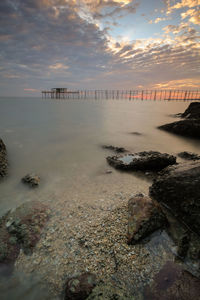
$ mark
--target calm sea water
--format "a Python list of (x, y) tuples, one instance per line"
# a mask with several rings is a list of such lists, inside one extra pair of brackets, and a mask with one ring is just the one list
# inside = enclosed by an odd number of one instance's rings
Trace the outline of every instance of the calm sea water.
[[(110, 153), (102, 149), (99, 145), (108, 144), (125, 147), (131, 151), (156, 150), (174, 154), (185, 150), (200, 153), (200, 142), (189, 138), (180, 137), (155, 128), (160, 125), (175, 120), (171, 115), (185, 110), (189, 103), (177, 101), (176, 102), (127, 100), (44, 100), (37, 98), (0, 98), (0, 136), (4, 141), (7, 147), (9, 163), (9, 173), (7, 178), (0, 182), (0, 209), (1, 215), (7, 209), (15, 206), (22, 202), (37, 196), (43, 198), (48, 197), (51, 191), (57, 191), (57, 194), (67, 190), (76, 181), (80, 183), (82, 178), (87, 178), (92, 182), (101, 170), (108, 168), (105, 158)], [(21, 183), (21, 178), (29, 172), (34, 172), (40, 175), (42, 179), (40, 189), (30, 190)], [(138, 131), (141, 135), (130, 134)]]

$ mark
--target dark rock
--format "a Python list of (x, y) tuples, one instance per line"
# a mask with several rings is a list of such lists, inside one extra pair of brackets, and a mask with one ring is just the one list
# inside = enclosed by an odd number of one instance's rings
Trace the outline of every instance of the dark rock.
[(146, 170), (153, 171), (158, 171), (170, 165), (172, 165), (176, 163), (176, 157), (165, 153), (163, 154), (159, 152), (154, 151), (150, 151), (148, 152), (141, 152), (133, 154), (129, 154), (118, 156), (107, 157), (107, 160), (109, 164), (118, 169), (127, 170), (135, 170), (148, 171)]
[(164, 130), (177, 134), (181, 135), (195, 138), (199, 139), (200, 137), (200, 118), (199, 120), (195, 119), (184, 119), (186, 120), (182, 120), (175, 122), (159, 126), (158, 128)]
[(200, 119), (200, 102), (192, 102), (185, 111), (185, 112), (181, 114), (181, 117), (185, 118), (196, 119)]
[(7, 173), (8, 162), (7, 159), (7, 154), (6, 147), (3, 141), (2, 140), (1, 138), (0, 141), (0, 177), (4, 177)]
[(185, 270), (179, 265), (172, 262), (167, 262), (159, 272), (159, 273), (155, 275), (152, 285), (146, 287), (144, 293), (144, 299), (147, 300), (183, 300), (196, 299), (200, 299), (200, 280)]
[(189, 160), (200, 160), (200, 156), (197, 154), (185, 151), (183, 152), (178, 153), (178, 156), (184, 159)]
[(141, 195), (137, 195), (129, 200), (128, 205), (128, 235), (127, 233), (128, 240), (128, 244), (133, 244), (147, 236), (152, 233), (156, 230), (161, 228), (167, 225), (167, 221), (158, 204), (152, 201), (152, 199), (146, 196)]
[(18, 207), (15, 211), (11, 212), (11, 211), (7, 212), (4, 216), (0, 218), (0, 263), (9, 264), (13, 264), (19, 254), (20, 249), (21, 247), (26, 255), (32, 253), (34, 247), (40, 238), (42, 228), (43, 228), (48, 218), (48, 212), (46, 206), (37, 201), (33, 201), (31, 202), (27, 202)]
[(181, 114), (181, 117), (186, 119), (175, 122), (159, 126), (158, 128), (164, 130), (177, 134), (194, 138), (200, 138), (200, 102), (194, 102), (189, 105), (189, 106), (185, 111), (185, 112)]
[(40, 181), (40, 177), (34, 174), (28, 174), (22, 178), (22, 181), (32, 187), (36, 187), (38, 186)]
[(154, 180), (153, 184), (150, 188), (150, 195), (157, 201), (162, 203), (171, 210), (173, 214), (181, 220), (195, 232), (199, 235), (200, 229), (200, 196), (200, 162), (189, 162), (176, 166), (167, 168), (158, 178)]
[(83, 274), (82, 275), (70, 278), (67, 280), (65, 290), (65, 294), (64, 299), (67, 300), (83, 300), (87, 298), (89, 296), (93, 289), (96, 285), (96, 277), (95, 275), (88, 272)]
[(103, 145), (102, 148), (105, 149), (111, 150), (116, 152), (119, 153), (123, 153), (128, 151), (124, 148), (122, 147), (117, 147), (110, 145)]

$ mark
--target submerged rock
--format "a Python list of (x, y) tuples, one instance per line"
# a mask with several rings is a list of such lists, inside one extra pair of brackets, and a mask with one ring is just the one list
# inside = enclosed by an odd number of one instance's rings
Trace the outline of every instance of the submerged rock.
[(13, 264), (19, 254), (20, 249), (21, 247), (26, 255), (32, 253), (34, 247), (40, 238), (42, 228), (43, 228), (48, 218), (48, 214), (47, 207), (41, 203), (37, 201), (33, 201), (31, 202), (27, 202), (18, 207), (15, 211), (11, 212), (11, 211), (7, 212), (4, 216), (0, 218), (0, 263), (9, 264)]
[(153, 202), (151, 198), (141, 195), (137, 195), (130, 199), (128, 203), (128, 231), (127, 235), (128, 239), (128, 244), (133, 244), (138, 241), (144, 238), (156, 230), (161, 228), (167, 225), (167, 221), (158, 204)]
[(153, 184), (150, 188), (150, 194), (153, 198), (159, 202), (161, 202), (173, 212), (173, 214), (181, 220), (195, 232), (199, 235), (200, 229), (200, 196), (200, 162), (190, 162), (167, 168), (158, 178), (154, 180)]
[(64, 300), (83, 300), (87, 298), (89, 296), (93, 289), (96, 285), (96, 275), (93, 274), (88, 272), (88, 273), (81, 274), (80, 276), (73, 277), (68, 279), (66, 283)]
[(167, 216), (168, 222), (167, 232), (174, 242), (176, 247), (176, 253), (178, 257), (184, 259), (186, 258), (188, 263), (189, 261), (191, 266), (192, 265), (193, 265), (192, 269), (196, 271), (195, 272), (199, 273), (200, 269), (200, 237), (189, 229), (186, 225), (180, 222), (166, 209), (164, 209), (165, 215)]
[(178, 156), (184, 159), (189, 160), (200, 160), (200, 156), (197, 154), (190, 152), (185, 151), (183, 152), (178, 153)]
[(152, 285), (146, 287), (144, 293), (144, 299), (153, 300), (183, 300), (196, 299), (200, 299), (200, 280), (185, 270), (179, 265), (172, 262), (167, 262), (159, 272), (155, 275)]
[(112, 172), (112, 170), (106, 170), (105, 174), (106, 173), (107, 174), (111, 174)]
[(144, 135), (142, 133), (138, 132), (130, 132), (130, 134), (138, 136)]
[(22, 182), (26, 183), (27, 184), (31, 187), (36, 187), (38, 186), (40, 182), (40, 178), (39, 176), (32, 173), (33, 174), (28, 174), (22, 178)]
[(7, 152), (6, 147), (2, 139), (0, 139), (0, 177), (4, 177), (7, 173), (8, 162), (7, 159)]
[(127, 170), (132, 170), (151, 171), (158, 171), (170, 165), (172, 165), (176, 163), (176, 157), (165, 153), (162, 153), (154, 151), (148, 151), (150, 152), (143, 151), (145, 152), (141, 152), (133, 154), (129, 154), (117, 156), (112, 156), (107, 157), (107, 160), (109, 164), (118, 169)]
[(123, 153), (128, 151), (124, 148), (122, 147), (117, 147), (110, 145), (102, 145), (102, 148), (105, 149), (111, 150), (116, 152), (119, 153)]

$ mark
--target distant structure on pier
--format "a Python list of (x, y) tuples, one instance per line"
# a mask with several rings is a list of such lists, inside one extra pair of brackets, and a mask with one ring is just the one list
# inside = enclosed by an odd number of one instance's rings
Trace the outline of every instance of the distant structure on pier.
[(61, 93), (65, 93), (69, 90), (66, 88), (53, 88), (52, 87), (51, 92)]
[(69, 88), (51, 88), (53, 89), (49, 90), (42, 91), (42, 98), (60, 99), (63, 99), (70, 98), (70, 95), (75, 94), (79, 94), (79, 91), (71, 91), (67, 89)]
[(42, 91), (42, 98), (49, 99), (96, 99), (94, 100), (103, 99), (113, 99), (119, 100), (117, 99), (132, 100), (169, 100), (167, 101), (174, 100), (200, 100), (200, 90), (160, 90), (81, 90), (73, 91), (66, 88), (53, 88), (49, 90)]

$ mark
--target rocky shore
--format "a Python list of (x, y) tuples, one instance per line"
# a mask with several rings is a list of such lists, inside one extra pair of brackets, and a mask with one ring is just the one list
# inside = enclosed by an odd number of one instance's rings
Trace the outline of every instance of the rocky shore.
[[(45, 283), (49, 290), (49, 295), (40, 299), (89, 300), (107, 299), (158, 300), (179, 300), (200, 299), (200, 239), (199, 234), (200, 224), (199, 220), (200, 208), (199, 190), (200, 167), (199, 156), (193, 153), (184, 152), (179, 156), (192, 161), (177, 161), (177, 156), (155, 151), (150, 151), (131, 153), (122, 147), (104, 145), (102, 148), (118, 154), (106, 157), (107, 161), (114, 171), (104, 172), (96, 183), (87, 182), (80, 184), (76, 183), (60, 198), (53, 197), (44, 203), (40, 201), (26, 201), (16, 209), (8, 212), (0, 218), (0, 271), (6, 265), (12, 265), (13, 276), (16, 272), (24, 273), (27, 277), (31, 274), (40, 276), (40, 281)], [(182, 116), (188, 120), (200, 117), (196, 103), (191, 105)], [(24, 177), (23, 181), (30, 186), (38, 186), (40, 178), (35, 173)], [(140, 174), (145, 182), (142, 189), (138, 184), (137, 191), (132, 188), (135, 177), (129, 175), (135, 175)], [(2, 141), (0, 148), (6, 160), (6, 148)], [(123, 186), (126, 180), (129, 187), (125, 193)], [(118, 169), (128, 173), (127, 177), (121, 174)], [(154, 174), (147, 181), (146, 178), (149, 172)], [(32, 294), (37, 287), (31, 286)], [(24, 293), (23, 299), (28, 299)], [(9, 278), (6, 284), (9, 286)]]

